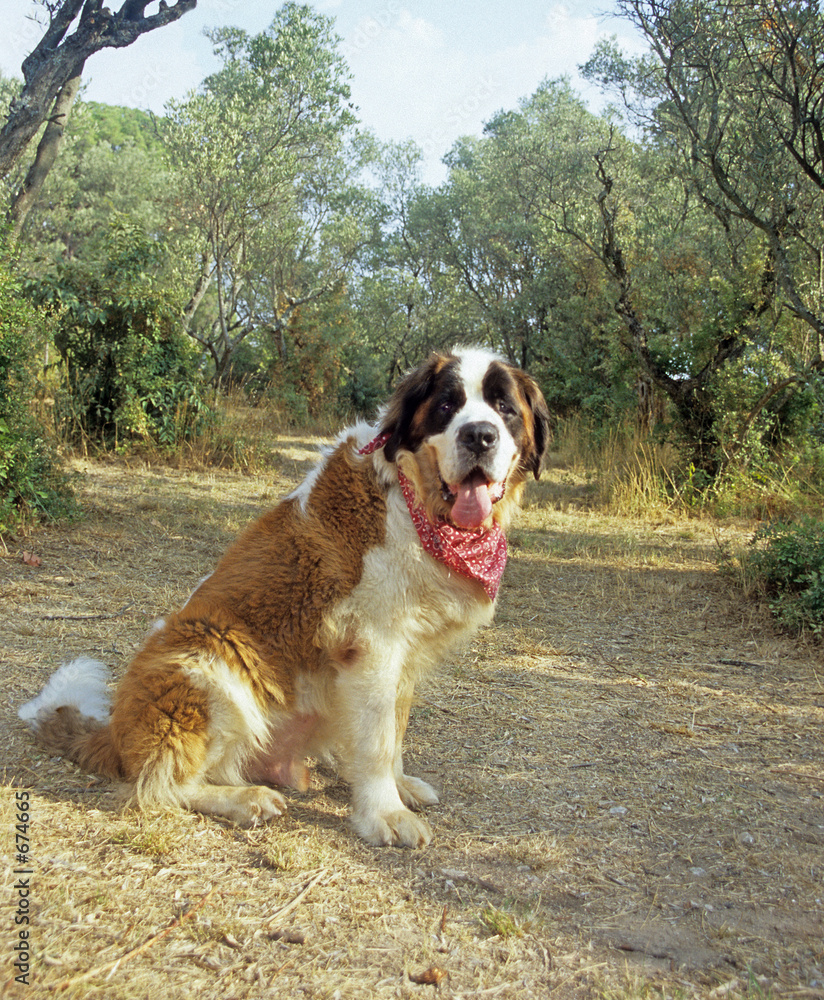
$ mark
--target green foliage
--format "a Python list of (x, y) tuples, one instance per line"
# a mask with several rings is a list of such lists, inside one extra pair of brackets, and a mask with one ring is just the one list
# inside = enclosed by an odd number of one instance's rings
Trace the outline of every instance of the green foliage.
[(373, 418), (386, 395), (384, 373), (384, 369), (374, 351), (360, 343), (352, 345), (344, 357), (344, 377), (339, 394), (339, 408), (343, 414), (356, 414)]
[(153, 117), (149, 113), (133, 108), (103, 104), (98, 102), (86, 102), (85, 107), (93, 125), (95, 135), (98, 141), (104, 142), (115, 151), (131, 146), (156, 156), (162, 148)]
[(164, 252), (161, 244), (144, 236), (136, 225), (116, 219), (107, 238), (107, 258), (98, 264), (60, 263), (54, 275), (30, 282), (31, 296), (49, 308), (56, 320), (55, 343), (66, 365), (68, 395), (63, 401), (65, 419), (73, 436), (113, 446), (140, 438), (171, 446), (195, 432), (206, 415), (206, 403), (192, 347), (180, 330), (176, 306), (155, 276)]
[(191, 232), (194, 252), (188, 258), (198, 263), (191, 277), (191, 302), (184, 315), (186, 331), (209, 351), (214, 385), (225, 384), (244, 339), (255, 338), (265, 346), (266, 336), (283, 339), (295, 308), (333, 294), (349, 270), (363, 236), (363, 200), (353, 196), (353, 173), (359, 161), (350, 144), (355, 121), (349, 102), (348, 69), (338, 50), (331, 20), (305, 5), (286, 2), (263, 33), (253, 36), (233, 27), (208, 32), (223, 66), (182, 102), (169, 102), (162, 132), (170, 160), (176, 169), (181, 221)]
[(21, 89), (22, 84), (20, 80), (15, 78), (6, 77), (0, 74), (0, 112), (7, 113), (14, 98), (17, 97)]
[(523, 932), (520, 921), (510, 912), (489, 905), (481, 912), (480, 919), (481, 923), (492, 935), (505, 939), (522, 936)]
[[(72, 111), (65, 141), (57, 161), (47, 177), (40, 196), (27, 217), (20, 245), (21, 266), (30, 274), (41, 274), (62, 257), (90, 262), (104, 254), (112, 215), (126, 215), (143, 226), (146, 232), (167, 233), (174, 214), (174, 186), (152, 118), (143, 111), (78, 101)], [(8, 198), (20, 186), (26, 164), (22, 163), (4, 182)]]
[(69, 515), (75, 510), (66, 478), (59, 470), (56, 457), (40, 426), (31, 413), (31, 405), (37, 388), (36, 351), (45, 321), (24, 297), (19, 280), (14, 277), (11, 260), (0, 247), (0, 533), (4, 533), (23, 523), (28, 517), (55, 518)]
[[(670, 4), (649, 0), (618, 0), (618, 12), (646, 36), (650, 52), (638, 58), (626, 59), (612, 42), (601, 42), (582, 73), (618, 97), (628, 118), (642, 138), (646, 152), (664, 165), (669, 158), (675, 206), (686, 225), (673, 228), (662, 214), (661, 236), (681, 235), (678, 255), (645, 253), (644, 242), (625, 238), (620, 249), (629, 264), (623, 298), (634, 310), (634, 339), (639, 342), (646, 323), (651, 363), (680, 378), (665, 362), (681, 353), (690, 382), (714, 380), (731, 362), (746, 358), (732, 385), (723, 386), (728, 401), (739, 396), (732, 410), (711, 392), (681, 395), (698, 404), (690, 435), (704, 435), (718, 472), (745, 444), (750, 449), (757, 433), (767, 445), (788, 428), (779, 420), (759, 419), (768, 403), (780, 418), (774, 399), (785, 407), (821, 367), (822, 316), (819, 274), (824, 188), (812, 135), (818, 133), (824, 103), (810, 72), (824, 47), (824, 27), (819, 4), (801, 0), (778, 5), (766, 0), (742, 4), (726, 0), (683, 0)], [(675, 309), (670, 308), (654, 270), (637, 267), (645, 255), (655, 270), (672, 273)], [(650, 203), (658, 210), (662, 185), (658, 182)]]
[(267, 395), (290, 415), (290, 423), (299, 424), (335, 416), (338, 412), (340, 387), (345, 375), (342, 358), (351, 335), (343, 304), (335, 296), (296, 308), (292, 313), (288, 327), (280, 334), (280, 348), (270, 367), (270, 383)]
[(759, 528), (752, 541), (753, 548), (749, 560), (751, 568), (761, 580), (768, 596), (770, 608), (779, 620), (790, 629), (808, 629), (820, 635), (824, 630), (824, 522), (817, 518), (805, 517), (793, 523), (782, 521)]

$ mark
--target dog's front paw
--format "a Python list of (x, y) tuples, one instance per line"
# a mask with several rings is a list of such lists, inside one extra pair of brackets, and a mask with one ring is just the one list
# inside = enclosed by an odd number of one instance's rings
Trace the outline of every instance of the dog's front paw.
[(187, 796), (186, 803), (189, 809), (209, 815), (221, 816), (242, 827), (253, 827), (270, 821), (286, 811), (287, 806), (283, 796), (273, 789), (262, 786), (222, 786), (206, 784), (196, 789)]
[(432, 835), (431, 828), (425, 819), (405, 808), (382, 814), (355, 814), (352, 818), (353, 826), (360, 837), (374, 846), (424, 847), (430, 842)]
[(421, 779), (403, 774), (396, 782), (399, 794), (405, 806), (412, 809), (438, 804), (439, 800), (438, 794), (433, 787)]
[(287, 806), (285, 799), (276, 790), (263, 786), (251, 786), (245, 802), (247, 813), (245, 825), (256, 826), (268, 822), (286, 812)]

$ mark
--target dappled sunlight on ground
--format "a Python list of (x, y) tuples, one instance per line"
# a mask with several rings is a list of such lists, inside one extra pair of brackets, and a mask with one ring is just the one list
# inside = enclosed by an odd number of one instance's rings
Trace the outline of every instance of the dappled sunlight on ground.
[[(0, 685), (5, 780), (30, 789), (36, 888), (33, 930), (38, 981), (56, 986), (124, 956), (194, 906), (189, 918), (113, 972), (99, 971), (83, 987), (85, 997), (145, 997), (162, 975), (168, 997), (286, 996), (417, 997), (432, 989), (409, 978), (440, 970), (439, 997), (539, 998), (677, 996), (817, 996), (824, 987), (822, 860), (824, 853), (824, 652), (776, 631), (763, 609), (746, 601), (716, 569), (720, 543), (747, 538), (753, 526), (668, 517), (648, 521), (607, 518), (536, 483), (513, 535), (496, 623), (422, 685), (408, 735), (407, 768), (439, 788), (442, 804), (428, 811), (435, 838), (422, 852), (369, 848), (355, 839), (347, 824), (347, 789), (330, 769), (317, 766), (307, 793), (290, 793), (288, 814), (265, 829), (246, 831), (186, 813), (146, 817), (117, 811), (112, 787), (36, 750), (15, 712), (61, 660), (83, 653), (103, 658), (119, 671), (154, 620), (182, 602), (244, 524), (291, 489), (322, 441), (298, 437), (274, 441), (275, 465), (264, 475), (80, 463), (84, 521), (45, 528), (10, 546), (0, 565), (4, 609)], [(23, 564), (22, 548), (38, 552), (40, 567)], [(13, 828), (10, 794), (4, 800), (4, 829)]]

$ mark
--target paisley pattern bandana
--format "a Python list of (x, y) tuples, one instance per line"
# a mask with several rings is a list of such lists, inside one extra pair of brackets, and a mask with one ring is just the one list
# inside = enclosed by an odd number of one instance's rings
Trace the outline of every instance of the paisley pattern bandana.
[[(461, 575), (480, 582), (490, 600), (495, 600), (507, 561), (507, 546), (504, 532), (496, 521), (490, 529), (474, 530), (459, 529), (441, 518), (434, 525), (428, 518), (422, 505), (417, 504), (412, 486), (402, 471), (398, 469), (399, 483), (412, 520), (425, 551), (446, 566)], [(363, 455), (371, 454), (383, 447), (391, 436), (385, 431), (357, 453)]]

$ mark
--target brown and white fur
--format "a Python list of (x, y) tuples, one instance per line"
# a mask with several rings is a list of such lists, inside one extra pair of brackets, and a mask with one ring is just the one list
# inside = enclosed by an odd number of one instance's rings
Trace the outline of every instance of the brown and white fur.
[[(460, 348), (434, 356), (403, 379), (374, 427), (361, 423), (344, 432), (299, 488), (245, 531), (181, 609), (153, 628), (119, 684), (107, 718), (105, 666), (84, 658), (63, 666), (40, 696), (21, 709), (44, 745), (85, 768), (122, 782), (129, 800), (147, 809), (180, 806), (247, 825), (269, 820), (286, 810), (284, 798), (273, 786), (308, 787), (307, 756), (332, 756), (351, 789), (352, 824), (370, 844), (425, 845), (431, 838), (430, 826), (415, 810), (439, 801), (431, 785), (403, 772), (402, 746), (416, 679), (450, 649), (492, 619), (494, 604), (477, 581), (449, 570), (423, 550), (397, 481), (400, 466), (430, 518), (449, 518), (463, 479), (482, 480), (501, 495), (484, 521), (506, 526), (518, 505), (526, 478), (539, 475), (550, 423), (542, 395), (531, 378), (486, 350)], [(359, 452), (382, 431), (389, 435), (384, 445), (371, 453)]]

